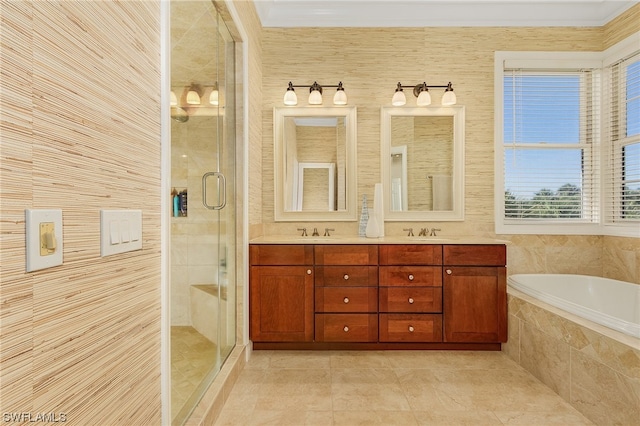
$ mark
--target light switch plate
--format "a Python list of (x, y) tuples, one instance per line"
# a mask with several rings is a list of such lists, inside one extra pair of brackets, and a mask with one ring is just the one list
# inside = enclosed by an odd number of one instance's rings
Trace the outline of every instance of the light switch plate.
[(142, 249), (142, 240), (140, 237), (142, 234), (142, 211), (129, 209), (117, 210), (108, 210), (104, 209), (100, 211), (101, 233), (101, 257)]
[[(62, 209), (25, 209), (26, 235), (26, 271), (29, 272), (49, 268), (63, 264), (63, 242), (62, 213)], [(47, 230), (53, 229), (55, 237), (56, 247), (52, 254), (49, 250), (41, 251), (41, 224), (45, 224), (42, 227)]]

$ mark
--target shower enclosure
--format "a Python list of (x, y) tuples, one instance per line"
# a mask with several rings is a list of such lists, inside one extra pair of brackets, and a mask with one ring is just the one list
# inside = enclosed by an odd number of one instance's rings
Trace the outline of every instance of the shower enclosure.
[(235, 120), (234, 42), (213, 3), (200, 1), (171, 1), (171, 169), (172, 203), (166, 208), (171, 210), (171, 400), (172, 425), (183, 424), (217, 373), (234, 346), (236, 337), (236, 292), (235, 261), (236, 257)]

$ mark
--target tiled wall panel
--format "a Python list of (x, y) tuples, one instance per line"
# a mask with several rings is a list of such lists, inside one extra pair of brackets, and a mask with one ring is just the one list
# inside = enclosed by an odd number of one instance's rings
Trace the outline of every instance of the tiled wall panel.
[[(1, 2), (2, 30), (2, 121), (0, 221), (2, 277), (0, 288), (0, 333), (3, 342), (0, 351), (1, 413), (22, 412), (36, 413), (47, 412), (64, 413), (68, 424), (160, 424), (160, 54), (159, 1), (141, 2)], [(24, 212), (25, 208), (58, 208), (63, 210), (64, 265), (26, 274), (25, 270)], [(99, 216), (102, 208), (143, 210), (143, 250), (100, 258)]]

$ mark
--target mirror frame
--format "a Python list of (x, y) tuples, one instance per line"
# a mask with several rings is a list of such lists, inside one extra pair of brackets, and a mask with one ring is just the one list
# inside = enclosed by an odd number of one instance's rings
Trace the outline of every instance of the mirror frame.
[[(357, 161), (356, 157), (357, 147), (357, 122), (356, 107), (274, 107), (274, 218), (276, 222), (291, 221), (357, 221), (357, 216)], [(346, 133), (346, 154), (345, 193), (346, 209), (342, 211), (285, 211), (285, 169), (284, 142), (283, 137), (284, 121), (286, 117), (344, 117), (346, 123), (345, 127)]]
[[(464, 151), (465, 129), (464, 106), (455, 105), (448, 107), (381, 107), (381, 177), (383, 186), (384, 208), (384, 221), (464, 221), (464, 183), (465, 169)], [(449, 211), (391, 211), (390, 204), (391, 199), (390, 194), (391, 124), (391, 118), (413, 116), (453, 116), (453, 128), (454, 132), (453, 149), (452, 199), (453, 203), (453, 210)]]

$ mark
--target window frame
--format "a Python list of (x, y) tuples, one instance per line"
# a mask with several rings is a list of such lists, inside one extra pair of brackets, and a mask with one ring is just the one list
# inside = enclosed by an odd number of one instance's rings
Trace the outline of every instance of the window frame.
[[(640, 238), (640, 225), (637, 221), (621, 222), (607, 222), (605, 216), (605, 206), (608, 198), (604, 188), (613, 181), (623, 178), (619, 176), (610, 176), (606, 157), (612, 148), (612, 141), (608, 140), (605, 133), (605, 120), (609, 120), (606, 110), (605, 88), (608, 83), (605, 68), (637, 52), (640, 44), (640, 31), (602, 52), (540, 52), (518, 51), (496, 51), (494, 59), (494, 171), (494, 198), (495, 234), (587, 235), (622, 236)], [(524, 223), (514, 223), (505, 218), (504, 145), (504, 123), (503, 116), (505, 61), (517, 62), (518, 67), (533, 69), (537, 68), (558, 69), (600, 68), (603, 72), (599, 96), (601, 96), (599, 118), (601, 123), (599, 152), (594, 153), (599, 159), (602, 166), (594, 177), (598, 185), (598, 202), (597, 221), (593, 223), (586, 223), (541, 219)], [(516, 68), (511, 64), (508, 68)]]
[[(567, 219), (537, 219), (533, 220), (509, 219), (505, 217), (505, 193), (504, 168), (505, 154), (504, 129), (504, 86), (505, 64), (509, 63), (508, 68), (525, 68), (529, 70), (537, 69), (544, 71), (552, 70), (556, 71), (581, 69), (586, 68), (601, 68), (602, 63), (600, 53), (596, 52), (510, 52), (495, 52), (494, 95), (495, 117), (494, 121), (495, 143), (494, 156), (495, 171), (494, 180), (495, 194), (494, 198), (495, 224), (496, 234), (548, 234), (553, 235), (576, 234), (595, 235), (600, 232), (599, 226), (590, 219), (571, 220)], [(571, 147), (573, 149), (585, 149), (585, 144), (581, 143)], [(596, 147), (592, 147), (597, 151), (592, 154), (598, 159), (600, 155)], [(597, 211), (594, 220), (600, 220)], [(559, 147), (550, 147), (547, 149), (556, 149)], [(595, 194), (598, 199), (600, 194)]]
[[(607, 203), (621, 203), (621, 196), (607, 194), (602, 190), (601, 199), (601, 207), (603, 211), (602, 234), (613, 236), (624, 236), (640, 238), (640, 222), (636, 221), (609, 221), (606, 215)], [(613, 175), (608, 158), (614, 150), (621, 150), (626, 146), (638, 143), (640, 139), (638, 135), (630, 137), (622, 137), (615, 140), (609, 140), (606, 134), (605, 126), (603, 126), (603, 141), (604, 145), (601, 153), (603, 166), (602, 171), (603, 177), (609, 175), (610, 179), (606, 184), (615, 186), (622, 183), (623, 179), (622, 175)], [(605, 70), (612, 65), (639, 52), (638, 46), (640, 46), (640, 31), (615, 45), (603, 52), (602, 66)], [(610, 74), (605, 72), (603, 82), (603, 90), (610, 85)], [(603, 115), (609, 113), (605, 110), (610, 102), (603, 102)], [(617, 110), (621, 114), (625, 114), (625, 108)], [(615, 93), (614, 96), (620, 96), (620, 93)]]

